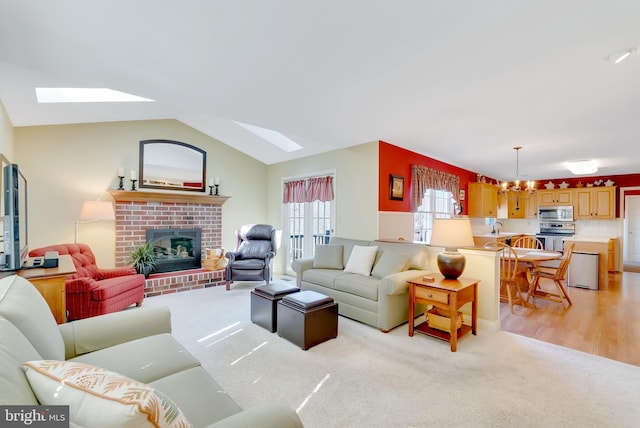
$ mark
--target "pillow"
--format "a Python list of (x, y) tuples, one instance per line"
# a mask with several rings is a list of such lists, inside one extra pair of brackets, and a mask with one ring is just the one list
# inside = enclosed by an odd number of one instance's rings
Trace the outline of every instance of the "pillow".
[(191, 425), (177, 405), (168, 398), (150, 386), (105, 369), (77, 362), (49, 360), (28, 361), (22, 365), (34, 393), (41, 405), (69, 405), (70, 420), (74, 425), (97, 427), (190, 427)]
[(403, 271), (409, 261), (410, 255), (406, 253), (388, 250), (383, 252), (380, 258), (373, 268), (371, 275), (379, 279), (391, 274)]
[(348, 272), (361, 274), (367, 276), (371, 275), (371, 271), (378, 247), (376, 246), (364, 246), (354, 245), (350, 256), (344, 271)]
[(313, 269), (338, 269), (340, 270), (344, 268), (343, 261), (343, 257), (344, 245), (315, 245), (315, 252), (313, 262)]

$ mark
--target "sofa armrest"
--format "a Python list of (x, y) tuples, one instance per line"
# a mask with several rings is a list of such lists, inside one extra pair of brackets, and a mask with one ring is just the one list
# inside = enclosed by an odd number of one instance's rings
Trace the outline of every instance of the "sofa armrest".
[(296, 284), (299, 288), (301, 286), (302, 276), (305, 271), (313, 268), (313, 264), (314, 258), (306, 258), (304, 259), (299, 259), (293, 260), (292, 265), (291, 264), (292, 269), (296, 274)]
[(66, 359), (133, 340), (162, 333), (171, 333), (171, 319), (169, 307), (150, 307), (148, 308), (135, 308), (70, 322), (58, 326), (61, 332), (65, 345)]
[(134, 267), (130, 266), (122, 266), (124, 267), (112, 268), (108, 269), (102, 268), (98, 268), (98, 275), (99, 279), (106, 279), (118, 277), (122, 276), (133, 275), (138, 274)]
[(302, 428), (303, 424), (296, 412), (289, 408), (281, 405), (271, 404), (266, 405), (262, 405), (247, 409), (228, 417), (209, 426), (209, 428), (252, 428), (256, 427), (267, 428)]
[(429, 270), (407, 270), (405, 271), (399, 272), (386, 276), (382, 278), (379, 287), (379, 293), (386, 295), (393, 295), (407, 293), (408, 291), (408, 285), (407, 281), (413, 279), (433, 273)]

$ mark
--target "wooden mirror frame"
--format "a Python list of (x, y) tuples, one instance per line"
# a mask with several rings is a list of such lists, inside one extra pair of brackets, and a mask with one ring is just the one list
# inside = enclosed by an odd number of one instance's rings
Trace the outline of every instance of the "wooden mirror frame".
[(206, 184), (206, 152), (198, 147), (178, 141), (156, 139), (158, 140), (140, 140), (139, 159), (139, 188), (147, 188), (205, 192)]

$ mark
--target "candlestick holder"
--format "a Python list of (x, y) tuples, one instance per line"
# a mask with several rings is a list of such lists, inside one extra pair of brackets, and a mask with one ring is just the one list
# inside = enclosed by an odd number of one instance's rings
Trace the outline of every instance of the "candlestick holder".
[(136, 179), (132, 179), (130, 180), (132, 184), (131, 185), (131, 191), (136, 191), (136, 184), (137, 180)]
[(212, 190), (214, 186), (208, 186), (209, 188), (209, 195), (213, 195), (213, 190)]
[(119, 180), (119, 185), (118, 190), (124, 190), (124, 184), (123, 182), (124, 176), (118, 176)]
[(217, 184), (215, 184), (215, 196), (219, 196), (219, 185)]

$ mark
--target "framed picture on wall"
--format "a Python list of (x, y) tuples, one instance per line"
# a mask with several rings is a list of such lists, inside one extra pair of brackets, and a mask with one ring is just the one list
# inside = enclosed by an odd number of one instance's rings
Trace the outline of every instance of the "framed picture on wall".
[(404, 178), (405, 177), (391, 174), (390, 177), (390, 200), (403, 200), (404, 196)]

